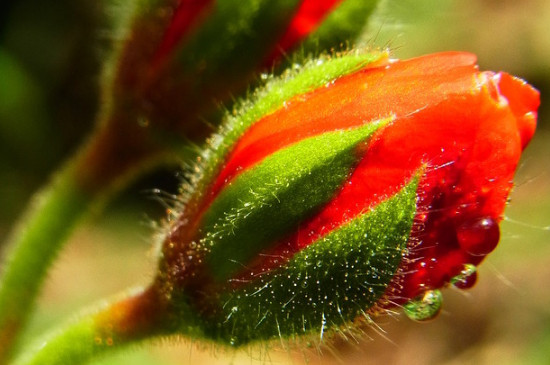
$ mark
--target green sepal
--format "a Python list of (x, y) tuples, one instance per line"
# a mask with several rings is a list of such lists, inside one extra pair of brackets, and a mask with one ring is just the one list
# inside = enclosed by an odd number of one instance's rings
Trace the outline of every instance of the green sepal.
[(317, 54), (331, 50), (349, 49), (352, 48), (368, 26), (370, 16), (377, 7), (379, 0), (344, 0), (325, 18), (317, 30), (308, 36), (304, 41), (302, 47), (305, 54)]
[(210, 336), (235, 346), (259, 339), (286, 338), (316, 332), (322, 338), (326, 331), (347, 328), (352, 320), (362, 316), (368, 317), (367, 312), (383, 294), (396, 273), (405, 251), (416, 211), (416, 193), (419, 179), (417, 176), (396, 195), (315, 242), (296, 254), (286, 264), (255, 279), (249, 284), (221, 296), (220, 302), (224, 304), (215, 327), (210, 327)]
[(294, 13), (300, 4), (300, 0), (266, 0), (228, 1), (215, 1), (213, 10), (205, 21), (183, 45), (177, 49), (176, 61), (180, 70), (188, 75), (193, 75), (192, 80), (202, 87), (211, 89), (217, 85), (223, 85), (241, 83), (245, 74), (248, 82), (248, 76), (257, 70), (267, 53), (271, 51), (280, 36), (285, 30), (292, 19)]
[(275, 243), (332, 198), (348, 177), (350, 172), (361, 156), (356, 150), (359, 144), (367, 141), (370, 136), (390, 120), (384, 120), (352, 129), (329, 132), (302, 140), (267, 157), (260, 163), (239, 175), (221, 192), (208, 209), (203, 219), (200, 236), (204, 237), (201, 241), (201, 246), (209, 250), (206, 259), (211, 273), (215, 279), (222, 280), (239, 270), (262, 251)]
[(289, 69), (280, 77), (271, 79), (264, 87), (260, 88), (247, 99), (241, 100), (235, 107), (232, 113), (226, 116), (226, 122), (221, 126), (219, 134), (213, 136), (201, 153), (201, 163), (195, 168), (199, 172), (189, 177), (192, 183), (190, 186), (183, 185), (183, 199), (187, 200), (191, 197), (195, 198), (206, 191), (221, 169), (228, 154), (239, 138), (256, 122), (265, 116), (283, 107), (285, 102), (297, 96), (311, 91), (339, 78), (352, 73), (388, 55), (382, 52), (372, 52), (370, 53), (352, 53), (335, 57), (322, 57), (308, 62), (299, 69)]

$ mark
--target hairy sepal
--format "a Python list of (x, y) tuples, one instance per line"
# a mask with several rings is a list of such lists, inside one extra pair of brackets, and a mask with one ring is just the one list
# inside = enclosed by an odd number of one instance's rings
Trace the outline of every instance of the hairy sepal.
[(249, 128), (263, 117), (282, 107), (286, 101), (298, 95), (313, 91), (313, 90), (341, 77), (354, 72), (366, 66), (387, 58), (388, 54), (384, 52), (361, 52), (331, 57), (327, 57), (309, 61), (299, 69), (289, 70), (280, 77), (271, 80), (247, 99), (243, 100), (235, 105), (233, 115), (227, 115), (227, 121), (221, 127), (220, 132), (212, 137), (200, 157), (200, 163), (195, 169), (199, 172), (189, 178), (193, 186), (184, 187), (184, 200), (199, 199), (207, 189), (222, 168), (227, 156), (237, 141), (245, 132)]
[(239, 176), (226, 187), (208, 209), (203, 221), (205, 237), (200, 244), (209, 249), (208, 262), (210, 271), (217, 280), (225, 280), (231, 274), (240, 269), (259, 253), (275, 243), (277, 239), (286, 234), (332, 198), (346, 179), (361, 156), (357, 149), (359, 144), (366, 143), (373, 133), (389, 121), (383, 120), (350, 130), (342, 130), (308, 138), (275, 153)]
[(293, 256), (287, 263), (260, 276), (234, 290), (221, 295), (220, 302), (223, 306), (215, 323), (206, 333), (215, 338), (235, 346), (262, 339), (288, 338), (317, 332), (322, 340), (324, 334), (331, 330), (347, 328), (352, 321), (358, 318), (368, 319), (367, 311), (376, 304), (394, 277), (404, 255), (416, 211), (418, 177), (414, 177), (399, 193), (321, 238)]

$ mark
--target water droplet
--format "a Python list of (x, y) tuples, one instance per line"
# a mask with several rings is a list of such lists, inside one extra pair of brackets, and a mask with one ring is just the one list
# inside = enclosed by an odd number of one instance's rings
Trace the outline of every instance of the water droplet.
[(456, 276), (451, 279), (451, 284), (456, 287), (460, 289), (467, 289), (472, 287), (476, 283), (477, 279), (477, 274), (476, 267), (472, 264), (465, 264), (461, 272)]
[(494, 250), (498, 244), (500, 237), (500, 232), (498, 223), (492, 217), (483, 217), (463, 222), (456, 230), (457, 238), (461, 248), (472, 255), (481, 256), (486, 255)]
[(229, 342), (231, 346), (236, 346), (238, 343), (238, 338), (235, 336), (231, 336), (230, 340)]
[(412, 300), (406, 303), (403, 307), (405, 314), (411, 319), (417, 321), (424, 321), (429, 320), (435, 317), (440, 311), (442, 303), (442, 293), (438, 290), (429, 290)]

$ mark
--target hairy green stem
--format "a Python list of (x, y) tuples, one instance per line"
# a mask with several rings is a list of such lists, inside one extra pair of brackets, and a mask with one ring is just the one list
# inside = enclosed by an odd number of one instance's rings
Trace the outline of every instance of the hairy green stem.
[(74, 168), (68, 168), (57, 176), (46, 190), (38, 194), (20, 223), (21, 228), (11, 242), (12, 251), (4, 264), (0, 285), (0, 363), (9, 357), (9, 353), (29, 315), (47, 270), (56, 254), (78, 221), (88, 209), (90, 204), (94, 200), (94, 195), (85, 192), (75, 185), (74, 178)]
[(159, 156), (165, 156), (156, 141), (136, 123), (129, 123), (127, 119), (122, 118), (101, 125), (85, 147), (55, 175), (50, 184), (37, 195), (20, 221), (8, 244), (9, 249), (2, 265), (2, 275), (0, 279), (0, 364), (6, 363), (16, 348), (19, 337), (27, 322), (49, 267), (78, 222), (89, 213), (93, 206), (98, 206), (105, 202), (110, 195), (121, 188), (146, 168), (159, 160)]
[(14, 365), (49, 365), (84, 364), (95, 358), (123, 349), (147, 339), (173, 334), (175, 327), (170, 320), (162, 294), (153, 286), (147, 289), (141, 289), (136, 292), (125, 294), (122, 298), (103, 304), (100, 308), (92, 309), (78, 319), (63, 326), (36, 344), (36, 347), (25, 351), (23, 355), (16, 359)]

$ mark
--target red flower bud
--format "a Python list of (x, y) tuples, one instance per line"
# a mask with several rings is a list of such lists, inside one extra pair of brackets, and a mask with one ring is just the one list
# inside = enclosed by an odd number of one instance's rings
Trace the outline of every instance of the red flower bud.
[(325, 60), (270, 85), (258, 95), (256, 102), (231, 118), (221, 135), (214, 137), (198, 169), (181, 215), (174, 216), (162, 252), (161, 266), (156, 284), (174, 303), (183, 302), (196, 313), (198, 325), (206, 336), (236, 345), (256, 339), (320, 331), (341, 326), (353, 320), (402, 303), (410, 317), (421, 320), (431, 317), (439, 310), (442, 295), (436, 290), (451, 283), (466, 289), (475, 281), (475, 268), (499, 241), (499, 225), (520, 154), (534, 133), (539, 96), (537, 91), (522, 81), (504, 73), (478, 72), (475, 56), (465, 53), (441, 53), (404, 61), (388, 60), (384, 55), (347, 57)]
[[(305, 45), (303, 51), (319, 53), (335, 47), (340, 47), (341, 39), (333, 34), (341, 34), (349, 40), (354, 39), (361, 31), (377, 1), (349, 0), (323, 0), (263, 1), (253, 2), (241, 1), (185, 0), (181, 1), (164, 0), (148, 4), (137, 4), (129, 21), (113, 66), (113, 83), (111, 92), (117, 106), (125, 110), (130, 106), (138, 109), (137, 116), (149, 120), (151, 125), (159, 125), (171, 132), (177, 131), (192, 139), (203, 136), (210, 132), (202, 118), (213, 109), (214, 102), (223, 102), (242, 91), (262, 71), (269, 71), (300, 44), (304, 41), (312, 41), (311, 45)], [(328, 29), (320, 34), (314, 34), (323, 23)]]

